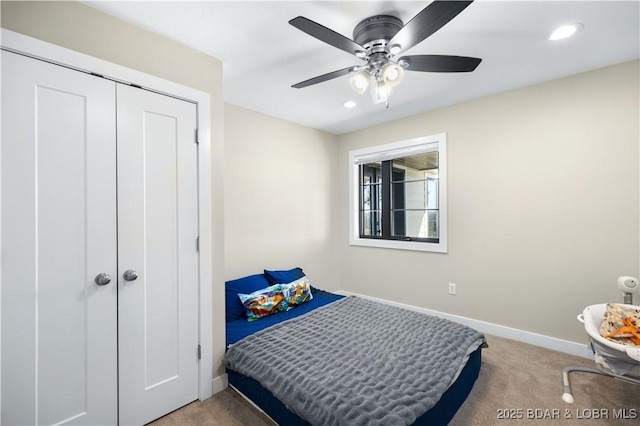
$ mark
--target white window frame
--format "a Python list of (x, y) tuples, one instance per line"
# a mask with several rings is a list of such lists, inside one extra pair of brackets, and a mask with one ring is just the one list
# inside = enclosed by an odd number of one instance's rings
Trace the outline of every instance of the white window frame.
[[(403, 141), (353, 150), (349, 151), (349, 223), (350, 245), (394, 249), (444, 253), (448, 251), (447, 237), (448, 233), (447, 206), (447, 181), (446, 132), (434, 135), (426, 136)], [(360, 238), (359, 215), (359, 168), (358, 161), (365, 157), (391, 158), (407, 155), (423, 146), (437, 144), (439, 160), (438, 172), (439, 194), (439, 243), (412, 241)]]

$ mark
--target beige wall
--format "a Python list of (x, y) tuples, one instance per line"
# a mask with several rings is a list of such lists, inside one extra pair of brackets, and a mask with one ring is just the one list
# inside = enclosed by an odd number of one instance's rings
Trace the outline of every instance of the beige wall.
[[(614, 285), (617, 275), (639, 275), (639, 150), (638, 61), (598, 70), (445, 108), (345, 135), (334, 136), (229, 105), (223, 115), (221, 62), (76, 2), (1, 2), (2, 27), (210, 93), (211, 97), (214, 300), (214, 375), (222, 374), (224, 331), (222, 295), (223, 281), (270, 268), (304, 267), (315, 285), (329, 289), (339, 288), (582, 343), (585, 335), (574, 316), (588, 304), (622, 300)], [(348, 246), (348, 150), (443, 132), (448, 134), (449, 254), (437, 254)], [(449, 281), (459, 285), (456, 297), (446, 294)]]
[(339, 265), (334, 243), (337, 207), (337, 136), (227, 104), (225, 108), (225, 230), (226, 276), (230, 279), (261, 272), (265, 269), (287, 269), (300, 265), (310, 278), (312, 285), (329, 290), (339, 290)]
[[(575, 317), (586, 305), (621, 300), (615, 281), (619, 275), (639, 276), (639, 62), (634, 61), (449, 107), (340, 136), (339, 141), (339, 237), (343, 289), (581, 343), (587, 338)], [(440, 254), (348, 246), (348, 152), (352, 149), (443, 132), (448, 135), (449, 254)], [(449, 282), (457, 284), (457, 296), (447, 295)]]
[(1, 27), (143, 72), (209, 93), (211, 102), (212, 190), (213, 307), (214, 377), (224, 373), (222, 362), (225, 338), (224, 323), (224, 180), (223, 102), (222, 93), (222, 63), (214, 58), (124, 22), (77, 2), (15, 2), (1, 1)]

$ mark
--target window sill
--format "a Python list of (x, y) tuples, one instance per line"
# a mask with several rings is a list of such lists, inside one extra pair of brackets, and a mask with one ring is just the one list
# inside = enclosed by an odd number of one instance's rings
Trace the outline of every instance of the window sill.
[(388, 240), (363, 238), (357, 237), (352, 237), (350, 240), (350, 246), (358, 246), (382, 248), (401, 250), (421, 251), (426, 252), (447, 253), (447, 244), (441, 240), (439, 243), (432, 243), (412, 241)]

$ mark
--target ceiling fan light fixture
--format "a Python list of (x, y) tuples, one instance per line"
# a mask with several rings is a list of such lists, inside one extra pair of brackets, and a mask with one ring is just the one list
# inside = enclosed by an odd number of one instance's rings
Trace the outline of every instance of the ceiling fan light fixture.
[(373, 103), (376, 104), (386, 102), (391, 94), (392, 88), (383, 81), (376, 81), (371, 87), (371, 95)]
[(559, 40), (567, 38), (575, 34), (583, 29), (584, 25), (580, 23), (574, 23), (576, 24), (564, 25), (559, 27), (551, 33), (548, 39), (551, 41)]
[(401, 45), (397, 44), (394, 44), (390, 46), (388, 50), (391, 55), (395, 55), (399, 53), (401, 50)]
[(382, 72), (382, 78), (385, 84), (390, 87), (393, 87), (399, 84), (403, 78), (404, 71), (398, 64), (392, 63), (388, 63), (383, 67)]
[(351, 86), (356, 93), (361, 94), (365, 93), (369, 86), (370, 74), (366, 70), (362, 70), (351, 77), (349, 81)]

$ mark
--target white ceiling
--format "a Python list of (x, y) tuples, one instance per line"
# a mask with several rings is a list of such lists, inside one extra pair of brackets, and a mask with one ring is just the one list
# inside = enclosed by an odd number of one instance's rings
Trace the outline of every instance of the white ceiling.
[[(354, 56), (317, 40), (288, 24), (289, 19), (302, 15), (350, 38), (356, 23), (372, 15), (392, 14), (406, 22), (429, 4), (425, 1), (164, 1), (125, 2), (121, 1), (84, 1), (89, 5), (136, 25), (187, 45), (221, 60), (224, 72), (223, 87), (225, 102), (333, 133), (340, 134), (425, 111), (496, 93), (639, 58), (640, 54), (640, 0), (618, 1), (505, 1), (477, 0), (439, 31), (405, 54), (441, 54), (480, 57), (483, 61), (474, 73), (447, 74), (407, 72), (401, 84), (394, 89), (388, 110), (381, 104), (374, 105), (368, 95), (358, 95), (350, 88), (347, 76), (301, 89), (292, 89), (291, 85), (322, 74), (362, 63)], [(551, 31), (561, 24), (584, 23), (584, 29), (572, 38), (550, 43), (547, 38)], [(351, 110), (340, 105), (347, 100), (354, 100), (359, 104)]]

